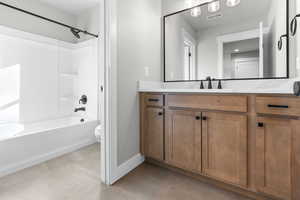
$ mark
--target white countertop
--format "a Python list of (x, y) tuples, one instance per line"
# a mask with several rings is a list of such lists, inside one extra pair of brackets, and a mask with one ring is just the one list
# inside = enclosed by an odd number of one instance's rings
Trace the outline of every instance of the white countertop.
[(233, 94), (235, 93), (240, 94), (281, 94), (292, 95), (294, 94), (293, 89), (293, 84), (295, 80), (276, 80), (268, 81), (254, 81), (250, 82), (244, 81), (239, 81), (228, 83), (229, 82), (224, 83), (224, 89), (199, 89), (199, 83), (167, 83), (159, 82), (139, 81), (138, 92), (142, 92), (165, 93), (200, 93)]
[(285, 90), (255, 90), (257, 91), (250, 90), (244, 89), (246, 90), (227, 89), (168, 89), (154, 88), (152, 89), (140, 89), (139, 92), (143, 92), (164, 93), (209, 93), (230, 94), (234, 93), (245, 94), (293, 94), (293, 92), (291, 91), (289, 92)]

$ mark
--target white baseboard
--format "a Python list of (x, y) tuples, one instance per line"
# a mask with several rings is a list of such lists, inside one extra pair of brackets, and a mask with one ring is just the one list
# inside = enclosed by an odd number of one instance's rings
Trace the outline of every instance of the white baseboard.
[(82, 148), (93, 144), (97, 142), (94, 140), (89, 139), (79, 143), (65, 147), (55, 150), (55, 151), (40, 155), (24, 161), (19, 162), (15, 164), (2, 168), (0, 168), (0, 178), (14, 173), (27, 168), (40, 164), (44, 162), (61, 156), (65, 154), (73, 152)]
[(113, 179), (111, 183), (112, 184), (113, 184), (121, 178), (123, 177), (140, 165), (145, 161), (144, 155), (143, 157), (140, 153), (134, 156), (130, 159), (118, 167), (117, 172), (117, 174)]

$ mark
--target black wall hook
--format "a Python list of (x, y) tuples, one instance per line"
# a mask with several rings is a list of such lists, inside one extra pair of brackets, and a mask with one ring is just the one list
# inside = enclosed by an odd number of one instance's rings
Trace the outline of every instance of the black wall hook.
[(297, 25), (298, 27), (297, 22), (297, 18), (300, 17), (300, 14), (297, 14), (293, 19), (291, 22), (290, 27), (290, 29), (292, 36), (295, 36), (297, 32)]
[(278, 43), (278, 49), (281, 50), (282, 50), (283, 44), (283, 40), (282, 42), (283, 38), (287, 38), (288, 36), (286, 33), (285, 35), (281, 35), (279, 40)]

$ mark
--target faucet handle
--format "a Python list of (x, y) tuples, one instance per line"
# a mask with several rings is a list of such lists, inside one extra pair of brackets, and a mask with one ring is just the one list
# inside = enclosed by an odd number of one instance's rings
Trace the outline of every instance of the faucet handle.
[(200, 89), (204, 89), (204, 84), (202, 80), (201, 79), (200, 88)]
[(79, 101), (79, 105), (80, 104), (86, 105), (88, 100), (87, 96), (86, 95), (82, 95)]
[(218, 89), (222, 89), (222, 83), (220, 79), (218, 82)]
[(212, 85), (212, 78), (210, 76), (205, 79), (208, 81), (208, 89), (212, 89), (213, 88)]

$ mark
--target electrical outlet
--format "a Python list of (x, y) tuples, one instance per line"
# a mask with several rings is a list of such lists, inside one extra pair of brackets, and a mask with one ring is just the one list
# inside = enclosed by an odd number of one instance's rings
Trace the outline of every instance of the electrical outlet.
[(297, 70), (300, 70), (300, 57), (297, 57), (296, 60), (296, 65), (297, 67), (296, 66)]
[(150, 71), (149, 67), (144, 67), (145, 72), (145, 76), (148, 77), (149, 77), (150, 73)]

